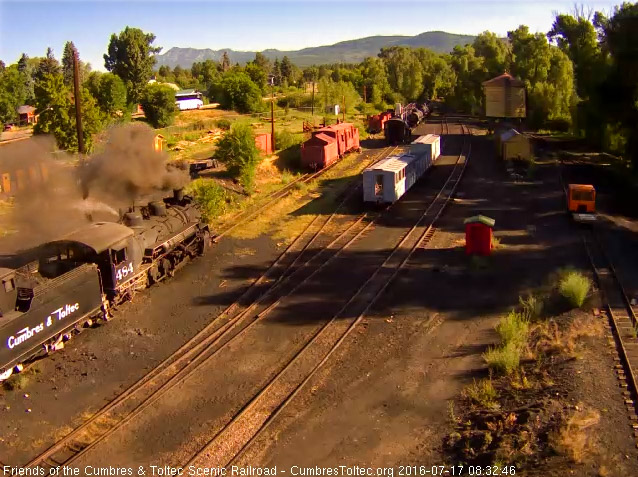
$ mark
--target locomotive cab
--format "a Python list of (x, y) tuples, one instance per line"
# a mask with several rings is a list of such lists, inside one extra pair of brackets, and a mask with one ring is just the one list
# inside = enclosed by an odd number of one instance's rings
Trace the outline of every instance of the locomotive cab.
[(4, 268), (0, 268), (0, 319), (4, 316), (15, 309), (17, 295), (17, 291), (15, 277), (15, 271), (12, 269)]

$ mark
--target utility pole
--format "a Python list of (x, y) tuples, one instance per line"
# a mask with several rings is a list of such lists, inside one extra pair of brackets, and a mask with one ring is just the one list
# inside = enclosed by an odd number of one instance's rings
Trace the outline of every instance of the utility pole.
[(367, 102), (366, 93), (366, 86), (364, 83), (363, 88), (363, 98), (365, 104)]
[(76, 124), (78, 144), (78, 150), (80, 154), (84, 154), (84, 146), (82, 125), (81, 110), (81, 100), (80, 93), (79, 76), (78, 57), (78, 53), (75, 49), (73, 60), (74, 82), (75, 109), (76, 115)]
[(345, 106), (345, 95), (343, 95), (342, 100), (343, 107), (342, 116), (342, 122), (345, 122), (346, 104)]
[(273, 154), (276, 149), (275, 132), (274, 107), (274, 76), (270, 77), (271, 89), (271, 138), (272, 148)]
[(315, 91), (315, 83), (313, 80), (312, 85), (312, 102), (311, 113), (313, 117), (314, 115), (314, 109)]

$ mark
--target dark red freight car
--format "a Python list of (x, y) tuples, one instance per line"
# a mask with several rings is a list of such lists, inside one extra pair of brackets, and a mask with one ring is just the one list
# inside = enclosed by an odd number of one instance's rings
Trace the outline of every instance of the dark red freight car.
[(312, 137), (302, 145), (302, 164), (307, 167), (314, 169), (320, 169), (328, 166), (340, 158), (349, 151), (360, 150), (359, 133), (358, 128), (350, 123), (341, 123), (323, 128), (314, 132)]

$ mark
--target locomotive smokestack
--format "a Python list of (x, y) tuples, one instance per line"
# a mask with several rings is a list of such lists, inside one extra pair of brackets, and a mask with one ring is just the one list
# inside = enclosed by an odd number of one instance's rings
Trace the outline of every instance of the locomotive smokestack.
[(183, 188), (178, 188), (180, 189), (174, 189), (173, 192), (173, 196), (176, 201), (180, 201), (183, 200), (184, 195), (184, 191)]

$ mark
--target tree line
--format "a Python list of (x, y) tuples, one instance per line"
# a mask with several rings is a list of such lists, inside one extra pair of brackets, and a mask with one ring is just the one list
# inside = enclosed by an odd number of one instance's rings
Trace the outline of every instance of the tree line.
[[(272, 87), (281, 94), (278, 103), (282, 108), (309, 106), (312, 98), (303, 89), (304, 84), (314, 82), (317, 87), (315, 102), (319, 107), (337, 103), (349, 110), (356, 108), (365, 113), (383, 110), (395, 103), (441, 98), (450, 109), (481, 115), (484, 107), (483, 82), (506, 71), (525, 82), (528, 99), (528, 124), (531, 128), (570, 131), (586, 138), (604, 149), (625, 154), (638, 164), (638, 86), (638, 4), (624, 3), (607, 15), (582, 10), (557, 15), (550, 31), (545, 34), (531, 32), (523, 24), (502, 38), (491, 32), (482, 33), (470, 44), (455, 47), (450, 53), (440, 54), (427, 49), (396, 46), (381, 49), (379, 54), (356, 64), (328, 64), (299, 68), (286, 57), (272, 61), (259, 52), (247, 65), (233, 64), (226, 51), (219, 61), (209, 60), (194, 63), (191, 68), (161, 66), (155, 70), (155, 55), (161, 48), (153, 45), (155, 35), (130, 27), (111, 37), (104, 59), (108, 73), (91, 72), (88, 65), (81, 65), (83, 111), (87, 138), (106, 124), (127, 119), (133, 104), (142, 104), (148, 120), (156, 127), (170, 124), (175, 113), (174, 90), (162, 83), (175, 83), (182, 88), (197, 88), (223, 108), (245, 113), (262, 111), (268, 105), (263, 100)], [(24, 54), (17, 63), (6, 67), (0, 61), (0, 121), (14, 120), (20, 104), (33, 104), (41, 114), (37, 132), (53, 132), (63, 148), (76, 148), (71, 84), (73, 45), (70, 41), (65, 47), (61, 64), (54, 57), (50, 48), (44, 58), (30, 59)], [(147, 83), (154, 75), (158, 83)]]

